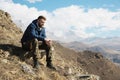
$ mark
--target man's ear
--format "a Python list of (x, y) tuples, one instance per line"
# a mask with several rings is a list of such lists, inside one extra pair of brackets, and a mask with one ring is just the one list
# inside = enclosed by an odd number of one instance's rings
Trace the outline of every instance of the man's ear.
[(40, 19), (37, 19), (37, 21), (40, 21)]
[(37, 23), (39, 20), (40, 19), (37, 19)]

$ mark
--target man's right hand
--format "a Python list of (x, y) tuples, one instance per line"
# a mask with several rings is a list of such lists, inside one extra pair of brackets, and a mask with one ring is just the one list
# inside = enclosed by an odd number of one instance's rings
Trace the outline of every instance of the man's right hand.
[(52, 44), (52, 41), (49, 39), (45, 39), (46, 44), (49, 46), (53, 45)]

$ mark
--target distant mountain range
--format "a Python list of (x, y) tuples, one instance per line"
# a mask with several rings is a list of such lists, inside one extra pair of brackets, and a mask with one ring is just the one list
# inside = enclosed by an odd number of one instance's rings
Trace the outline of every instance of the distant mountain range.
[(76, 41), (68, 43), (62, 43), (63, 46), (73, 49), (77, 51), (81, 51), (88, 50), (96, 52), (100, 52), (101, 53), (106, 57), (116, 63), (120, 64), (120, 37), (116, 37), (106, 38), (101, 38), (93, 37), (95, 38), (90, 38), (79, 41), (81, 42)]

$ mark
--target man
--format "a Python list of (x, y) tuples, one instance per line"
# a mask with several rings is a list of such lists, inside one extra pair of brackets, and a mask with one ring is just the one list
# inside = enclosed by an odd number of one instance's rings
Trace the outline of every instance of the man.
[[(55, 66), (54, 68), (52, 63), (51, 56), (52, 58), (51, 44), (51, 40), (47, 39), (46, 37), (45, 28), (43, 27), (45, 23), (46, 19), (44, 16), (39, 16), (37, 19), (33, 20), (31, 24), (29, 24), (29, 25), (25, 31), (23, 36), (21, 40), (22, 46), (23, 49), (28, 51), (32, 51), (34, 64), (34, 68), (39, 68), (40, 65), (39, 64), (38, 60), (39, 56), (38, 49), (44, 49), (46, 52), (46, 60), (47, 64), (46, 66), (51, 69), (55, 69)], [(42, 42), (41, 44), (40, 46), (40, 42)]]

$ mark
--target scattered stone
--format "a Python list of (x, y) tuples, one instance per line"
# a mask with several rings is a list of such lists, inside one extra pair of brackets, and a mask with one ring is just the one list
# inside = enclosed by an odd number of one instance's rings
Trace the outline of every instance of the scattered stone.
[(10, 73), (14, 75), (15, 73), (16, 75), (17, 71), (10, 71)]
[(6, 58), (11, 54), (7, 51), (3, 52), (5, 58)]
[(0, 60), (4, 63), (8, 63), (8, 61), (9, 60), (5, 59)]
[(67, 76), (68, 76), (72, 74), (72, 69), (69, 67), (64, 67), (64, 72), (65, 70), (64, 75)]
[(96, 57), (94, 58), (101, 59), (104, 57), (100, 54), (96, 53), (95, 56)]
[(100, 80), (100, 77), (96, 75), (88, 74), (83, 74), (81, 75), (75, 78), (77, 78), (77, 80)]
[(22, 69), (25, 73), (34, 74), (36, 73), (26, 64), (21, 64), (22, 68)]
[(3, 50), (1, 48), (0, 51), (1, 55), (3, 52)]

